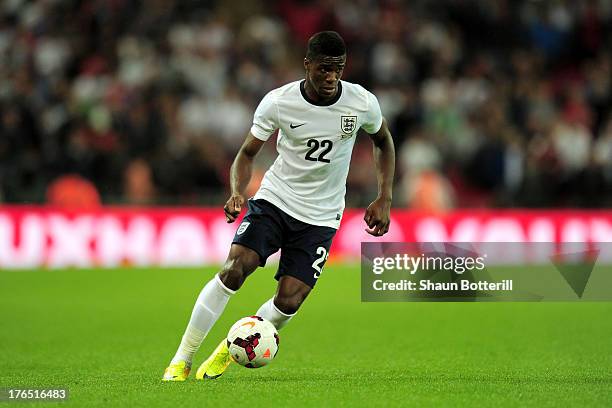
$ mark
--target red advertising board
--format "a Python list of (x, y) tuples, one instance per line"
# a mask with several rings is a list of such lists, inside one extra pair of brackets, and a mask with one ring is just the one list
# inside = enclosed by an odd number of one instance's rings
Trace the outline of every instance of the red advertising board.
[[(1, 269), (74, 266), (78, 267), (132, 265), (198, 265), (222, 262), (225, 258), (233, 235), (239, 223), (227, 224), (221, 209), (177, 208), (132, 208), (108, 207), (92, 211), (67, 211), (46, 207), (2, 206), (0, 210), (0, 265)], [(389, 233), (382, 238), (374, 238), (366, 233), (362, 210), (347, 210), (331, 250), (332, 258), (358, 260), (362, 241), (417, 242), (612, 242), (612, 211), (578, 211), (514, 210), (456, 211), (441, 215), (426, 214), (394, 209), (392, 213), (392, 223)]]

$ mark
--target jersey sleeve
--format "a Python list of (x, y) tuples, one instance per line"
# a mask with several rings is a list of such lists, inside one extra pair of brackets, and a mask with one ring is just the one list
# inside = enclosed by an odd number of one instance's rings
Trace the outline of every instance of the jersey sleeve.
[(260, 140), (267, 141), (270, 136), (278, 127), (278, 112), (274, 96), (269, 92), (261, 101), (255, 111), (253, 120), (253, 124), (250, 130), (251, 134)]
[(361, 127), (363, 129), (369, 134), (373, 134), (379, 131), (382, 125), (382, 115), (379, 103), (375, 95), (374, 96), (371, 92), (367, 92), (368, 104), (368, 109)]

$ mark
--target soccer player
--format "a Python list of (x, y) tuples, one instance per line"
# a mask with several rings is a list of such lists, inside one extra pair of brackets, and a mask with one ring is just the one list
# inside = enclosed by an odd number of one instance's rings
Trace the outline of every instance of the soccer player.
[[(389, 230), (395, 154), (392, 138), (375, 96), (359, 85), (340, 80), (346, 61), (345, 43), (338, 33), (324, 30), (310, 38), (304, 63), (305, 79), (287, 84), (271, 91), (264, 97), (255, 111), (253, 124), (231, 167), (230, 179), (231, 195), (223, 208), (228, 223), (235, 222), (246, 202), (247, 212), (236, 232), (227, 259), (220, 272), (204, 286), (196, 302), (189, 322), (177, 352), (163, 375), (164, 381), (184, 381), (189, 375), (193, 356), (233, 295), (256, 268), (264, 265), (269, 256), (281, 249), (279, 266), (275, 277), (278, 281), (276, 295), (264, 303), (255, 314), (269, 320), (278, 329), (284, 327), (295, 314), (320, 277), (343, 212), (346, 180), (357, 132), (360, 128), (369, 134), (373, 144), (374, 159), (378, 183), (378, 196), (366, 209), (364, 218), (368, 234), (379, 237)], [(277, 148), (278, 157), (266, 173), (259, 189), (254, 197), (245, 202), (243, 193), (251, 177), (253, 160), (263, 145), (278, 128)], [(225, 338), (196, 372), (196, 379), (215, 378), (223, 374), (231, 360)]]

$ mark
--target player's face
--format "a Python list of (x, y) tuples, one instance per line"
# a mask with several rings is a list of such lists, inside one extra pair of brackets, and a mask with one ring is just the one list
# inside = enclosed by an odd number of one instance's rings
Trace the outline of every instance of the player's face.
[(346, 61), (346, 55), (338, 57), (323, 56), (313, 60), (305, 59), (304, 64), (306, 71), (306, 78), (307, 88), (314, 92), (319, 99), (324, 101), (332, 98), (337, 94), (338, 85), (344, 69)]

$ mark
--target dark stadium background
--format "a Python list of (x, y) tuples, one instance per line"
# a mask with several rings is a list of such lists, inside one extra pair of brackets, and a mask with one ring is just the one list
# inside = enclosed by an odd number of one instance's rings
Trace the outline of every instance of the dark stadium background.
[[(396, 142), (398, 171), (394, 203), (398, 208), (529, 207), (608, 207), (612, 182), (611, 52), (611, 1), (477, 1), (473, 0), (419, 1), (148, 1), (35, 1), (7, 0), (0, 7), (0, 201), (7, 203), (70, 202), (83, 194), (96, 202), (95, 191), (65, 176), (75, 175), (94, 185), (102, 203), (218, 205), (226, 200), (229, 164), (249, 128), (255, 106), (268, 90), (303, 76), (302, 61), (308, 36), (321, 29), (335, 29), (343, 34), (350, 53), (344, 79), (362, 84), (377, 95)], [(355, 148), (353, 168), (348, 183), (348, 206), (364, 206), (376, 191), (368, 138), (362, 136)], [(274, 158), (274, 143), (268, 143), (256, 170), (263, 172)]]

